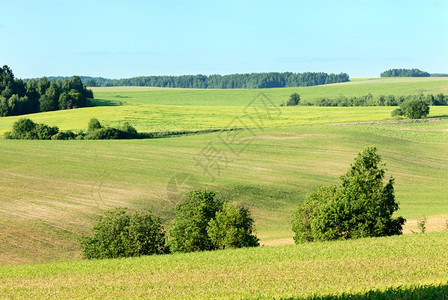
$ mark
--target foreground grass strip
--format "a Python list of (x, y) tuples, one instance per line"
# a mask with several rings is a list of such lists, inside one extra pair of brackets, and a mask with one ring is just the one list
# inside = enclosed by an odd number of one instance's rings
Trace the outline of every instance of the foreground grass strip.
[(444, 286), (437, 288), (415, 288), (423, 286), (436, 287), (448, 283), (448, 253), (447, 248), (448, 232), (346, 241), (315, 243), (285, 246), (157, 256), (114, 260), (85, 261), (53, 264), (0, 267), (0, 294), (11, 298), (64, 298), (103, 297), (198, 298), (288, 298), (297, 299), (309, 297), (323, 297), (327, 299), (338, 296), (340, 300), (349, 295), (361, 295), (359, 299), (382, 299), (392, 295), (399, 295), (413, 292), (425, 295), (437, 295), (446, 290)]

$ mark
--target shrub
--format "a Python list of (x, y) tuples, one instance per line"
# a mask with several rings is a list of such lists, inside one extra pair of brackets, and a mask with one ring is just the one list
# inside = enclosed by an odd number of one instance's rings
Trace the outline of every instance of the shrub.
[(78, 136), (79, 135), (71, 131), (61, 131), (51, 137), (54, 140), (73, 140), (77, 139)]
[(165, 253), (165, 235), (164, 230), (158, 219), (152, 216), (149, 212), (145, 214), (136, 213), (128, 215), (125, 208), (120, 208), (106, 212), (104, 217), (100, 217), (98, 222), (93, 227), (94, 237), (88, 237), (84, 236), (81, 240), (81, 245), (84, 257), (88, 259), (101, 258), (110, 258), (127, 257)]
[(426, 101), (418, 99), (408, 99), (401, 104), (400, 108), (404, 116), (405, 116), (411, 119), (418, 119), (425, 118), (429, 113), (429, 105)]
[(385, 170), (375, 147), (368, 147), (358, 155), (348, 172), (340, 178), (339, 186), (321, 187), (315, 192), (307, 195), (304, 203), (299, 206), (295, 213), (292, 224), (296, 243), (318, 240), (327, 240), (382, 236), (401, 234), (403, 225), (405, 221), (402, 217), (392, 218), (393, 213), (398, 209), (398, 204), (395, 200), (392, 177), (385, 185), (383, 182)]
[(287, 103), (286, 102), (286, 106), (297, 106), (299, 104), (300, 100), (300, 95), (296, 93), (292, 93), (294, 94), (291, 94), (289, 99)]
[(92, 132), (99, 129), (103, 128), (103, 127), (99, 121), (99, 120), (95, 118), (91, 118), (88, 124), (88, 132)]
[(37, 139), (48, 140), (52, 138), (52, 136), (56, 135), (59, 131), (58, 127), (54, 126), (54, 128), (44, 124), (38, 124), (29, 119), (23, 118), (17, 121), (13, 124), (12, 131), (5, 134), (5, 138), (14, 139)]
[(403, 116), (403, 113), (401, 109), (400, 108), (396, 108), (398, 109), (393, 110), (391, 114), (392, 118), (393, 117)]
[(169, 231), (169, 246), (171, 252), (188, 252), (208, 250), (212, 250), (215, 248), (208, 236), (207, 227), (209, 223), (215, 216), (218, 211), (222, 209), (223, 203), (219, 200), (215, 199), (215, 195), (213, 192), (205, 190), (196, 190), (190, 192), (187, 199), (182, 203), (176, 207), (175, 216)]
[(426, 227), (427, 219), (426, 217), (422, 217), (417, 220), (417, 225), (420, 231), (420, 233), (425, 233), (426, 231)]
[(222, 210), (216, 213), (215, 219), (213, 219), (209, 222), (207, 230), (208, 235), (212, 243), (216, 249), (251, 247), (255, 247), (259, 245), (259, 239), (253, 234), (254, 228), (254, 221), (252, 218), (248, 209), (240, 205), (236, 202), (228, 202), (223, 205)]

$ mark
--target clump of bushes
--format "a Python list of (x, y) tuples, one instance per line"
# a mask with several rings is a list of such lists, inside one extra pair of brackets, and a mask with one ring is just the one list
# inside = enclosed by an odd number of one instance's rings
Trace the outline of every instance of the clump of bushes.
[(159, 219), (154, 217), (150, 212), (144, 214), (138, 213), (128, 214), (125, 208), (119, 208), (115, 210), (106, 212), (105, 217), (99, 217), (98, 221), (93, 228), (94, 237), (83, 237), (81, 240), (81, 245), (84, 257), (88, 259), (129, 257), (156, 254), (162, 254), (166, 252), (165, 241), (165, 231)]
[(411, 119), (419, 119), (427, 117), (429, 113), (430, 108), (427, 102), (419, 99), (409, 99), (405, 101), (400, 105), (400, 108), (394, 110), (391, 115), (394, 117), (401, 116), (407, 117)]
[(136, 129), (128, 123), (125, 124), (117, 128), (107, 127), (103, 127), (97, 119), (93, 118), (89, 121), (87, 133), (83, 132), (75, 133), (72, 131), (59, 131), (59, 128), (55, 126), (51, 127), (44, 124), (38, 124), (29, 119), (24, 118), (18, 120), (13, 124), (12, 131), (5, 133), (5, 138), (10, 139), (24, 139), (47, 140), (53, 139), (54, 140), (72, 140), (76, 139), (80, 140), (84, 139), (89, 140), (123, 139), (132, 139), (147, 138), (149, 134), (139, 134)]
[(56, 126), (51, 127), (47, 125), (43, 124), (34, 123), (32, 120), (23, 118), (15, 122), (13, 125), (11, 132), (5, 132), (5, 138), (10, 139), (19, 139), (42, 140), (50, 140), (54, 135), (58, 134), (59, 130)]
[(254, 221), (248, 209), (235, 202), (228, 202), (224, 203), (216, 198), (213, 192), (205, 190), (195, 190), (190, 192), (188, 197), (183, 203), (176, 207), (176, 215), (169, 229), (169, 238), (167, 239), (165, 231), (159, 219), (154, 217), (150, 212), (144, 214), (138, 213), (128, 214), (126, 209), (120, 208), (106, 212), (105, 217), (99, 217), (98, 221), (93, 228), (94, 235), (81, 237), (81, 245), (84, 257), (88, 259), (101, 258), (114, 258), (167, 253), (172, 252), (187, 252), (246, 247), (254, 247), (259, 245), (259, 240), (254, 234)]
[(393, 183), (394, 183), (392, 176), (385, 185), (383, 182), (385, 170), (375, 147), (368, 147), (358, 155), (351, 167), (345, 175), (341, 176), (339, 185), (323, 187), (318, 188), (316, 192), (307, 195), (305, 200), (296, 210), (292, 223), (295, 234), (295, 243), (329, 240), (384, 236), (401, 234), (405, 219), (401, 217), (393, 218), (393, 213), (398, 210), (399, 206), (395, 199)]
[(259, 246), (258, 238), (253, 234), (254, 228), (254, 222), (247, 208), (245, 208), (234, 202), (228, 203), (224, 203), (215, 198), (215, 193), (205, 190), (191, 191), (188, 197), (183, 203), (176, 207), (176, 214), (169, 231), (169, 242), (170, 251), (175, 252), (189, 252), (230, 248), (251, 247)]

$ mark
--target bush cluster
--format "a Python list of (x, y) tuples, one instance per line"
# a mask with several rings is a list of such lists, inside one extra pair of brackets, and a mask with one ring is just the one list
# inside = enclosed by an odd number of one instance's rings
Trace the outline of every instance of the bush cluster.
[(166, 252), (165, 243), (165, 232), (159, 219), (153, 217), (149, 211), (147, 214), (136, 213), (129, 215), (123, 207), (106, 213), (104, 217), (99, 217), (98, 221), (93, 228), (94, 237), (83, 237), (81, 240), (81, 245), (84, 257), (89, 259), (102, 258), (110, 258), (129, 257), (156, 254), (161, 254)]
[(173, 252), (186, 252), (258, 246), (258, 238), (253, 234), (254, 222), (248, 209), (235, 202), (224, 203), (216, 199), (214, 193), (206, 190), (191, 191), (187, 199), (176, 208), (176, 215), (170, 227), (168, 241), (166, 237), (165, 231), (159, 220), (149, 213), (143, 214), (136, 213), (130, 215), (126, 213), (126, 209), (120, 208), (112, 211), (108, 211), (104, 217), (100, 217), (93, 229), (93, 237), (84, 236), (81, 240), (81, 245), (84, 257), (89, 259), (96, 258), (111, 258), (158, 254)]
[(429, 113), (430, 109), (428, 103), (425, 101), (417, 99), (411, 99), (404, 101), (400, 106), (400, 108), (394, 110), (391, 115), (394, 117), (401, 116), (407, 117), (411, 119), (419, 119), (427, 117)]
[(171, 252), (188, 252), (210, 250), (229, 248), (250, 247), (254, 247), (259, 245), (258, 238), (253, 234), (254, 226), (254, 222), (247, 208), (241, 206), (237, 203), (233, 202), (229, 203), (224, 203), (215, 198), (215, 193), (205, 190), (191, 191), (186, 201), (176, 207), (176, 213), (175, 218), (171, 224), (168, 244)]
[(59, 131), (59, 128), (55, 126), (51, 127), (44, 124), (38, 124), (29, 119), (23, 118), (14, 123), (11, 132), (5, 132), (5, 139), (15, 139), (54, 140), (83, 140), (81, 139), (90, 140), (123, 139), (133, 139), (146, 138), (148, 134), (141, 134), (137, 132), (135, 128), (128, 123), (126, 123), (118, 128), (104, 127), (101, 124), (98, 120), (94, 118), (89, 121), (87, 132), (83, 132), (75, 133), (71, 131)]
[(305, 200), (295, 212), (292, 224), (296, 243), (315, 241), (384, 236), (401, 234), (403, 225), (405, 221), (402, 217), (392, 218), (393, 213), (399, 208), (394, 196), (393, 179), (391, 177), (385, 185), (383, 181), (385, 171), (375, 147), (368, 147), (358, 155), (348, 172), (340, 178), (340, 184), (336, 186), (319, 187), (316, 192), (307, 195)]

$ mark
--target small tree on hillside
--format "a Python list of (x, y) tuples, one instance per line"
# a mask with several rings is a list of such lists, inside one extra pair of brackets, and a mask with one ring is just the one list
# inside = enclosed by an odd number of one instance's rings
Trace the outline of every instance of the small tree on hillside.
[(289, 99), (287, 103), (286, 102), (286, 106), (297, 106), (299, 104), (300, 100), (300, 95), (296, 93), (292, 93), (294, 94), (291, 94)]
[(392, 218), (393, 213), (399, 209), (398, 204), (395, 200), (393, 184), (393, 178), (389, 179), (386, 184), (383, 183), (385, 170), (375, 147), (368, 147), (363, 152), (359, 153), (354, 163), (345, 175), (341, 176), (339, 186), (321, 187), (314, 193), (307, 195), (305, 202), (299, 206), (295, 213), (293, 221), (293, 228), (296, 243), (308, 241), (343, 239), (364, 237), (383, 236), (401, 234), (403, 225), (405, 221), (402, 217)]
[(405, 101), (400, 105), (400, 109), (403, 115), (411, 119), (417, 119), (426, 118), (429, 113), (429, 109), (430, 111), (429, 105), (426, 101), (417, 99), (411, 99)]
[(240, 205), (236, 202), (226, 202), (223, 206), (222, 210), (216, 213), (216, 217), (209, 222), (207, 230), (208, 235), (211, 241), (217, 249), (251, 247), (255, 247), (259, 245), (259, 239), (253, 234), (254, 228), (254, 221), (252, 218), (248, 209)]
[(95, 118), (91, 118), (88, 124), (88, 132), (92, 132), (99, 129), (103, 128), (103, 127), (99, 121), (99, 120)]
[(208, 250), (212, 250), (215, 248), (207, 234), (207, 228), (208, 224), (215, 216), (218, 211), (221, 210), (223, 203), (219, 200), (215, 198), (215, 193), (205, 190), (196, 190), (190, 192), (187, 199), (182, 203), (176, 207), (176, 214), (169, 231), (169, 246), (171, 252), (188, 252)]

